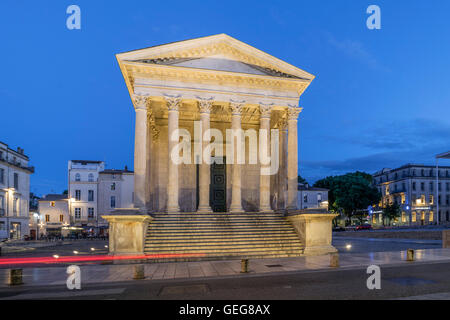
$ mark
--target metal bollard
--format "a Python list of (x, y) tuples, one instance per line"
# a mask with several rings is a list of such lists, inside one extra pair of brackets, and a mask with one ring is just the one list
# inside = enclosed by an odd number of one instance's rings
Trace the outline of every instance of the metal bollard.
[(23, 284), (23, 276), (22, 269), (11, 269), (9, 273), (9, 284), (10, 286), (21, 285)]
[(330, 254), (330, 267), (334, 268), (338, 268), (339, 266), (339, 254), (337, 253), (334, 253)]
[(248, 273), (248, 259), (242, 259), (241, 262), (241, 273)]
[(145, 279), (145, 272), (144, 265), (140, 264), (141, 265), (135, 265), (134, 268), (134, 274), (133, 279), (136, 280), (141, 280)]
[(411, 262), (414, 261), (414, 250), (410, 249), (408, 249), (407, 252), (407, 261)]

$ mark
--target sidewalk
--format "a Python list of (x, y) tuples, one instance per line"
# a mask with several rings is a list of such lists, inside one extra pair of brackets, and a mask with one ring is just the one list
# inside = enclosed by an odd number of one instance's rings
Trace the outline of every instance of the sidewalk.
[[(179, 279), (196, 279), (210, 277), (248, 276), (275, 273), (298, 272), (309, 272), (323, 270), (335, 270), (359, 268), (365, 268), (373, 264), (378, 266), (401, 265), (415, 263), (450, 261), (450, 249), (426, 249), (415, 251), (416, 262), (406, 262), (406, 252), (385, 252), (354, 254), (340, 254), (340, 268), (329, 268), (330, 256), (301, 257), (278, 259), (255, 259), (249, 261), (250, 274), (240, 274), (240, 260), (166, 263), (153, 263), (145, 265), (146, 280)], [(81, 282), (85, 284), (132, 281), (134, 265), (83, 265), (81, 269)], [(23, 280), (25, 286), (38, 286), (65, 285), (67, 280), (66, 267), (44, 267), (40, 268), (23, 268)], [(0, 274), (0, 288), (8, 287), (8, 269), (1, 269)]]

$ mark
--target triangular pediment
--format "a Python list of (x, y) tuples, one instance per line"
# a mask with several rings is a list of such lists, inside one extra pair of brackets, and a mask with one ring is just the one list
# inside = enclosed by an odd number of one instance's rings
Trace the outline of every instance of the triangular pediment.
[(116, 55), (120, 62), (135, 63), (153, 65), (166, 65), (176, 67), (202, 69), (241, 73), (286, 78), (294, 78), (308, 80), (312, 80), (314, 76), (300, 69), (274, 57), (257, 49), (224, 34), (172, 43), (124, 53)]

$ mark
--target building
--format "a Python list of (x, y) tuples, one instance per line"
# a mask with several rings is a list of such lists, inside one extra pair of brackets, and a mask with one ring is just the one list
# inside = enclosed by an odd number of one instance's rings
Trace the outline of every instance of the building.
[(224, 34), (183, 41), (122, 53), (116, 56), (131, 98), (136, 116), (135, 128), (134, 183), (134, 209), (115, 210), (104, 218), (109, 222), (109, 249), (111, 254), (143, 254), (182, 255), (182, 259), (209, 259), (213, 258), (286, 257), (337, 252), (331, 243), (332, 238), (331, 225), (334, 215), (324, 210), (304, 212), (298, 209), (298, 135), (299, 99), (314, 78), (311, 74)]
[(34, 173), (34, 168), (29, 166), (29, 158), (24, 154), (24, 150), (20, 148), (13, 150), (9, 148), (7, 144), (0, 142), (0, 239), (10, 238), (11, 239), (22, 239), (26, 236), (29, 236), (29, 207), (30, 185), (30, 174)]
[[(300, 97), (314, 79), (313, 75), (224, 34), (184, 41), (118, 54), (117, 59), (132, 100), (136, 115), (135, 138), (135, 207), (144, 211), (163, 212), (271, 212), (297, 209), (298, 149), (297, 121), (302, 108), (298, 105)], [(273, 173), (266, 174), (269, 165), (250, 161), (238, 162), (238, 152), (232, 154), (225, 152), (226, 146), (235, 146), (239, 130), (244, 130), (251, 138), (269, 132), (278, 132), (278, 139), (275, 134), (267, 139), (270, 147), (273, 138), (278, 148), (271, 148), (271, 165), (276, 162), (277, 166)], [(213, 129), (217, 148), (206, 159), (199, 153), (184, 156), (182, 164), (172, 161), (169, 156), (180, 141), (172, 137), (182, 132), (186, 137), (187, 150), (196, 152), (197, 148), (205, 148), (211, 143), (197, 134), (196, 127), (202, 125), (202, 130)], [(255, 156), (249, 150), (255, 143), (245, 142), (245, 160)], [(218, 137), (222, 138), (223, 144), (218, 143)], [(226, 136), (230, 130), (234, 136)]]
[(398, 225), (417, 225), (436, 224), (440, 216), (440, 222), (450, 222), (450, 167), (439, 167), (438, 171), (436, 167), (432, 166), (413, 164), (408, 164), (395, 169), (384, 169), (378, 172), (373, 175), (373, 180), (382, 195), (382, 199), (378, 209), (374, 209), (376, 213), (372, 217), (373, 224), (382, 224), (382, 210), (387, 204), (396, 202), (401, 208), (401, 215), (396, 223)]
[(324, 207), (328, 208), (328, 189), (312, 187), (307, 184), (299, 184), (298, 189), (298, 208), (302, 210), (305, 209), (311, 209), (324, 208)]
[(117, 208), (133, 208), (134, 188), (134, 175), (133, 171), (129, 171), (127, 167), (123, 170), (115, 170), (111, 169), (105, 170), (99, 173), (99, 188), (98, 205), (99, 227), (104, 228), (108, 226), (108, 223), (103, 219), (101, 217), (109, 214)]
[(37, 222), (38, 230), (36, 235), (38, 238), (42, 236), (55, 237), (67, 236), (69, 233), (70, 220), (69, 209), (69, 200), (67, 195), (49, 194), (39, 200), (39, 221)]
[(68, 179), (69, 187), (68, 191), (69, 199), (70, 225), (73, 227), (83, 228), (93, 234), (98, 226), (98, 216), (97, 212), (98, 208), (98, 197), (99, 189), (98, 187), (99, 173), (105, 170), (105, 163), (101, 161), (71, 160), (68, 164)]

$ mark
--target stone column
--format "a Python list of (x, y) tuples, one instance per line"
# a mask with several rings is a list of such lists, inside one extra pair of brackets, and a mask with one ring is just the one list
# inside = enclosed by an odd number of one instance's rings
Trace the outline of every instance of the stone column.
[(167, 213), (176, 213), (180, 212), (179, 202), (179, 191), (178, 170), (178, 166), (171, 157), (171, 153), (173, 148), (179, 143), (179, 139), (171, 137), (172, 135), (179, 127), (179, 107), (181, 103), (181, 98), (177, 97), (165, 97), (167, 103), (168, 111), (168, 174), (167, 197)]
[(202, 138), (201, 136), (202, 150), (201, 159), (199, 171), (199, 202), (198, 213), (208, 213), (212, 212), (210, 205), (210, 165), (206, 163), (204, 158), (203, 153), (210, 142), (210, 139), (205, 141), (205, 132), (210, 129), (210, 115), (213, 103), (212, 99), (209, 100), (203, 99), (199, 101), (200, 118), (202, 125)]
[(279, 209), (286, 209), (287, 205), (287, 161), (288, 157), (287, 156), (288, 152), (287, 143), (288, 139), (287, 130), (287, 120), (288, 119), (284, 118), (279, 121), (280, 137), (280, 161), (279, 184), (279, 192), (280, 198), (279, 205), (280, 203)]
[(287, 210), (292, 211), (297, 210), (298, 186), (298, 132), (297, 128), (298, 120), (298, 116), (302, 109), (298, 107), (289, 107), (288, 110), (288, 178), (288, 191)]
[(133, 97), (136, 115), (135, 130), (135, 143), (134, 166), (134, 206), (144, 211), (146, 204), (146, 195), (147, 173), (146, 169), (147, 163), (147, 97), (143, 96), (135, 95)]
[[(263, 176), (263, 171), (270, 171), (270, 164), (261, 164), (260, 175), (260, 211), (270, 213), (268, 212), (273, 212), (270, 205), (270, 176), (266, 174)], [(267, 150), (266, 155), (270, 157), (271, 153), (270, 152), (271, 145), (270, 141), (270, 125), (271, 105), (260, 105), (260, 130), (265, 130), (265, 134), (267, 135)], [(261, 144), (258, 146), (261, 148)], [(260, 153), (261, 155), (261, 149)]]
[[(241, 141), (239, 141), (240, 134), (237, 136), (235, 146), (233, 163), (232, 164), (232, 179), (231, 183), (232, 187), (232, 200), (230, 208), (230, 212), (235, 213), (244, 212), (242, 207), (241, 188), (241, 166), (238, 162), (238, 158), (237, 156), (238, 152), (237, 149), (240, 148)], [(231, 102), (230, 106), (232, 114), (232, 130), (242, 130), (241, 125), (241, 117), (244, 104), (245, 103)], [(235, 139), (234, 134), (233, 135), (233, 139)]]

